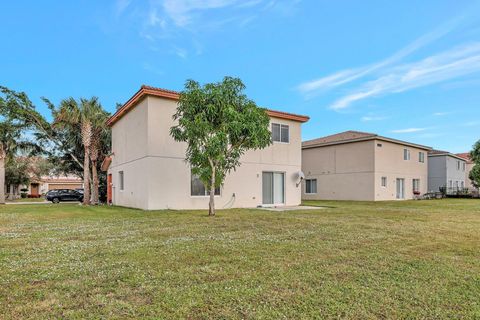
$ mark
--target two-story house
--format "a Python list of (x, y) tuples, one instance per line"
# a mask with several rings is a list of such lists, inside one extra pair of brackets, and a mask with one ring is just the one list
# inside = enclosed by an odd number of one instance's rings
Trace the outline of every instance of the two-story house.
[(429, 176), (428, 181), (428, 187), (429, 191), (438, 191), (442, 188), (446, 188), (446, 193), (454, 193), (463, 190), (466, 186), (465, 182), (467, 167), (466, 160), (458, 156), (447, 151), (435, 150), (431, 150), (428, 155), (429, 161), (429, 165), (428, 172)]
[[(170, 128), (175, 124), (172, 118), (176, 110), (179, 94), (173, 91), (150, 87), (142, 86), (140, 90), (129, 100), (107, 121), (112, 130), (112, 155), (103, 164), (103, 169), (108, 171), (108, 194), (110, 202), (116, 205), (146, 209), (208, 209), (208, 192), (201, 181), (191, 173), (189, 165), (185, 160), (186, 144), (175, 141), (170, 135)], [(248, 207), (282, 205), (299, 205), (301, 201), (301, 124), (308, 121), (309, 117), (277, 111), (266, 110), (271, 119), (272, 145), (262, 150), (249, 151), (241, 157), (241, 165), (227, 176), (224, 185), (216, 190), (216, 208)]]
[(427, 191), (428, 158), (427, 154), (430, 147), (380, 136), (376, 134), (356, 131), (348, 131), (303, 142), (302, 147), (302, 169), (305, 175), (305, 179), (302, 189), (302, 198), (308, 200), (366, 200), (370, 201), (404, 199), (411, 199)]

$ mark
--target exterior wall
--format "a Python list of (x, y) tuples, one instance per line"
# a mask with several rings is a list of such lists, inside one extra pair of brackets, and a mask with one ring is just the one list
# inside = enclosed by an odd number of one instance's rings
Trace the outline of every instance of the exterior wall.
[[(460, 188), (463, 181), (465, 188), (466, 186), (465, 181), (466, 177), (466, 173), (468, 169), (464, 171), (463, 168), (463, 164), (466, 161), (447, 155), (430, 155), (429, 158), (429, 187), (428, 187), (430, 191), (439, 191), (439, 187), (450, 187), (450, 181), (452, 181), (452, 188), (457, 188), (457, 182)], [(458, 161), (460, 161), (460, 169), (458, 169), (457, 164)]]
[[(125, 116), (118, 121), (112, 128), (112, 150), (114, 154), (108, 173), (112, 173), (112, 191), (113, 203), (120, 206), (132, 207), (144, 209), (148, 209), (148, 192), (149, 192), (147, 175), (149, 170), (148, 163), (148, 106), (147, 99), (144, 99)], [(119, 190), (119, 172), (124, 170), (124, 190)]]
[[(404, 199), (414, 199), (413, 188), (413, 179), (419, 179), (420, 183), (419, 190), (422, 195), (428, 191), (428, 154), (427, 150), (376, 139), (375, 144), (375, 200), (395, 200), (397, 195), (396, 179), (404, 179), (405, 188), (404, 195)], [(404, 149), (410, 150), (410, 160), (404, 160)], [(383, 187), (381, 184), (382, 177), (387, 177), (387, 186)], [(424, 162), (419, 162), (419, 154), (421, 151), (424, 155)]]
[(305, 179), (317, 179), (317, 194), (305, 194), (305, 182), (302, 183), (302, 198), (306, 200), (374, 200), (374, 145), (374, 141), (359, 142), (303, 149), (302, 154), (302, 169), (305, 174)]
[[(405, 199), (413, 199), (413, 179), (420, 179), (420, 193), (427, 192), (428, 163), (427, 150), (402, 145), (381, 140), (370, 140), (366, 141), (303, 149), (302, 167), (307, 179), (317, 179), (317, 194), (305, 194), (305, 183), (303, 183), (302, 196), (304, 200), (360, 200), (371, 201), (396, 199), (396, 178), (405, 179)], [(410, 160), (404, 160), (404, 148), (410, 150)], [(425, 163), (419, 162), (419, 152), (424, 152)], [(383, 188), (381, 184), (382, 177), (387, 177), (387, 186)]]
[(447, 181), (446, 156), (429, 156), (428, 175), (429, 173), (428, 184), (428, 190), (434, 192), (438, 192), (441, 187), (445, 187), (447, 185)]
[[(127, 115), (119, 120), (112, 128), (112, 149), (114, 156), (108, 172), (112, 174), (112, 185), (113, 203), (117, 205), (147, 209), (207, 209), (209, 200), (208, 196), (191, 196), (191, 180), (190, 167), (185, 161), (186, 144), (174, 141), (170, 134), (170, 127), (174, 124), (172, 117), (176, 109), (176, 101), (157, 97), (148, 96)], [(262, 171), (269, 171), (285, 172), (285, 205), (298, 205), (301, 201), (301, 190), (296, 185), (301, 167), (301, 123), (280, 119), (272, 119), (274, 123), (288, 124), (290, 129), (290, 143), (275, 143), (263, 150), (249, 151), (241, 159), (241, 166), (227, 176), (220, 196), (216, 196), (216, 208), (245, 207), (255, 207), (262, 204)], [(124, 191), (119, 191), (119, 171), (124, 171)], [(132, 144), (135, 146), (134, 156), (125, 151), (130, 149)], [(134, 137), (126, 139), (125, 130)]]
[[(461, 186), (462, 181), (465, 187), (465, 176), (466, 170), (463, 170), (463, 166), (464, 160), (460, 160), (451, 156), (447, 156), (446, 159), (447, 167), (446, 165), (447, 171), (447, 186), (449, 186), (449, 181), (452, 181), (452, 184), (454, 188), (456, 188), (458, 183), (458, 187), (462, 187)], [(457, 162), (460, 162), (460, 167), (458, 170)]]

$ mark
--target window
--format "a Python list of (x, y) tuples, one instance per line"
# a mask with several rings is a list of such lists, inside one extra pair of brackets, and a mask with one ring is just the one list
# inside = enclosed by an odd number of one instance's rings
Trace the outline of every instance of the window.
[(464, 189), (465, 187), (464, 181), (461, 181), (461, 188)]
[(289, 143), (289, 126), (284, 124), (272, 123), (272, 139), (274, 142), (278, 142)]
[(460, 170), (460, 161), (457, 160), (457, 170)]
[(420, 179), (413, 179), (413, 192), (420, 192)]
[(383, 187), (387, 187), (387, 177), (381, 177), (381, 186)]
[(424, 163), (425, 159), (424, 161), (424, 156), (425, 156), (424, 152), (419, 152), (419, 162)]
[(124, 190), (124, 171), (119, 171), (119, 190), (122, 191)]
[(466, 164), (467, 163), (463, 162), (463, 171), (467, 170), (466, 169)]
[(382, 147), (383, 145), (381, 143), (377, 143), (377, 147)]
[(404, 149), (404, 160), (410, 160), (410, 150), (406, 149)]
[[(208, 196), (210, 195), (210, 191), (205, 188), (205, 186), (198, 176), (192, 173), (191, 176), (191, 196)], [(215, 188), (215, 195), (218, 196), (220, 195), (220, 187), (216, 187), (218, 188)]]
[(316, 194), (317, 192), (317, 179), (306, 179), (306, 184), (305, 193), (308, 194)]

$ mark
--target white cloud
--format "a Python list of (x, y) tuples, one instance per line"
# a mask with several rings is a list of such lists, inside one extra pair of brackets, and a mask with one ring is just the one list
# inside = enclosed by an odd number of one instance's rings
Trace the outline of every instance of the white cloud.
[(365, 122), (374, 121), (380, 121), (388, 119), (388, 118), (384, 116), (380, 116), (368, 115), (367, 116), (363, 116), (361, 119), (361, 121)]
[(177, 47), (174, 46), (172, 50), (173, 53), (179, 57), (183, 59), (186, 59), (188, 55), (188, 51), (183, 48)]
[(436, 112), (432, 114), (435, 116), (445, 116), (450, 114), (453, 112)]
[(117, 0), (115, 3), (115, 15), (119, 16), (120, 15), (126, 10), (131, 3), (132, 0)]
[(391, 67), (385, 70), (382, 75), (375, 79), (367, 82), (351, 93), (346, 95), (334, 102), (331, 106), (332, 109), (337, 110), (346, 108), (354, 102), (375, 96), (391, 93), (397, 93), (402, 92), (416, 88), (433, 84), (480, 71), (480, 41), (475, 43), (467, 44), (439, 54), (431, 56), (417, 62), (404, 64)]
[(457, 18), (450, 21), (432, 32), (426, 34), (417, 39), (391, 56), (379, 62), (363, 67), (344, 70), (335, 73), (328, 76), (302, 83), (297, 87), (300, 92), (304, 94), (307, 98), (312, 96), (321, 91), (345, 84), (361, 78), (381, 69), (389, 66), (397, 62), (427, 45), (451, 32), (457, 25), (460, 19)]
[(419, 132), (427, 130), (427, 128), (404, 128), (406, 129), (400, 129), (390, 131), (393, 133), (412, 133)]
[(480, 126), (480, 121), (469, 121), (464, 123), (463, 122), (462, 126), (467, 127), (469, 127)]
[(184, 27), (191, 23), (193, 19), (194, 14), (203, 11), (211, 9), (218, 9), (238, 4), (239, 0), (164, 0), (163, 7), (165, 12), (176, 25), (180, 27)]
[(183, 58), (187, 57), (189, 53), (200, 54), (204, 51), (202, 43), (199, 42), (200, 36), (204, 37), (209, 34), (223, 30), (229, 25), (238, 28), (243, 28), (265, 15), (282, 15), (280, 8), (292, 8), (300, 2), (299, 0), (171, 0), (151, 0), (143, 2), (128, 0), (116, 0), (114, 10), (117, 17), (128, 17), (131, 24), (138, 29), (139, 36), (148, 41), (151, 50), (168, 52)]

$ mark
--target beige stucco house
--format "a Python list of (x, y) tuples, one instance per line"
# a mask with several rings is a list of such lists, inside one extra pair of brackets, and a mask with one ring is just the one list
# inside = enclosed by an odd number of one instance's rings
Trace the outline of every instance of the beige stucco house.
[(27, 193), (32, 197), (39, 196), (43, 195), (50, 190), (67, 189), (76, 189), (83, 188), (83, 180), (77, 176), (71, 175), (66, 175), (60, 176), (52, 175), (50, 176), (42, 176), (40, 179), (36, 178), (32, 178), (29, 185), (25, 187), (28, 189)]
[[(111, 202), (116, 205), (145, 209), (208, 209), (208, 195), (203, 185), (191, 172), (189, 165), (185, 161), (186, 144), (174, 141), (169, 132), (174, 123), (172, 117), (176, 110), (179, 95), (177, 92), (145, 86), (144, 86), (108, 120), (108, 124), (112, 130), (112, 156), (105, 160), (101, 168), (108, 171), (109, 189), (107, 193)], [(271, 121), (273, 144), (265, 149), (247, 152), (241, 159), (241, 166), (227, 177), (224, 184), (216, 193), (216, 208), (253, 207), (261, 205), (298, 205), (301, 201), (300, 173), (301, 169), (301, 124), (307, 121), (308, 117), (278, 111), (268, 110)]]
[(305, 180), (302, 184), (302, 198), (308, 200), (366, 200), (370, 201), (404, 199), (411, 199), (416, 196), (427, 192), (428, 174), (428, 158), (427, 153), (430, 148), (425, 146), (380, 136), (376, 134), (354, 131), (347, 131), (341, 133), (303, 142), (302, 147), (302, 169), (305, 175)]
[(468, 190), (475, 191), (478, 195), (478, 188), (475, 188), (470, 178), (469, 177), (470, 172), (473, 168), (475, 164), (470, 157), (470, 153), (459, 153), (455, 155), (465, 160), (466, 165), (465, 172), (465, 186)]

